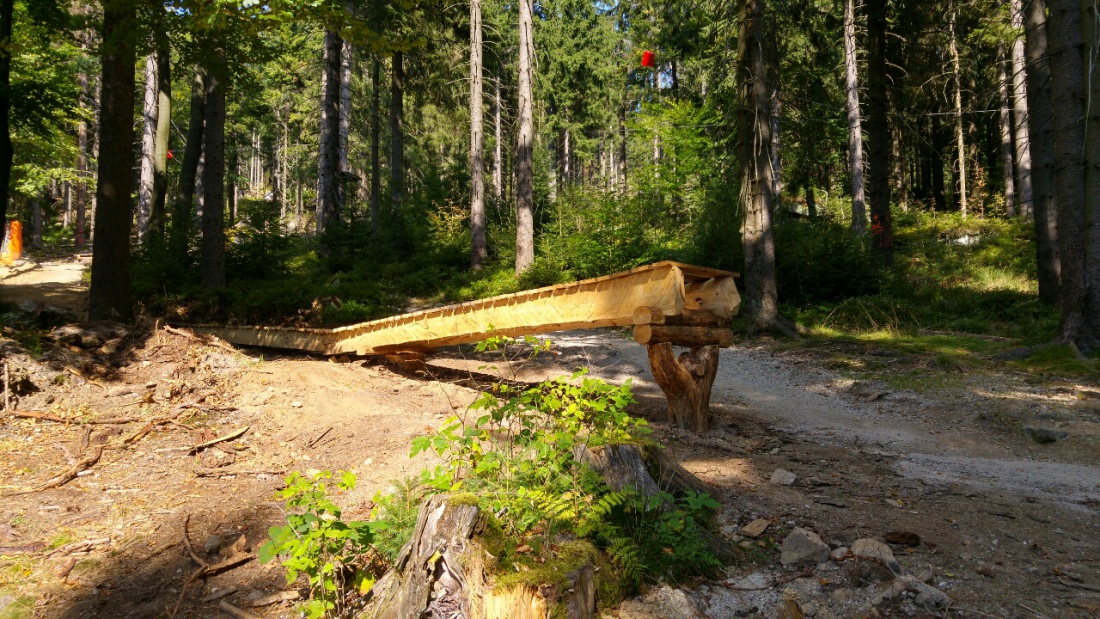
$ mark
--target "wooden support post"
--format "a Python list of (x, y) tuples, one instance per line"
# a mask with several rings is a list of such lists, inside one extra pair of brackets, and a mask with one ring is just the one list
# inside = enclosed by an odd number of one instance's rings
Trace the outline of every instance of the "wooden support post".
[(719, 347), (715, 345), (696, 346), (680, 354), (678, 359), (674, 356), (671, 343), (663, 342), (647, 346), (649, 360), (654, 378), (668, 399), (668, 419), (680, 427), (689, 428), (696, 432), (706, 431), (709, 426), (709, 406), (712, 388), (716, 375), (719, 359)]

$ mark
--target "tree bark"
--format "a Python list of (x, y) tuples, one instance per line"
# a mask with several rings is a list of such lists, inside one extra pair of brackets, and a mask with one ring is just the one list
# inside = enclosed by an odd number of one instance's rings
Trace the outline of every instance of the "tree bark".
[(1034, 201), (1032, 179), (1032, 164), (1029, 129), (1028, 90), (1027, 84), (1028, 74), (1026, 67), (1024, 27), (1022, 8), (1022, 0), (1011, 0), (1011, 22), (1014, 29), (1019, 33), (1013, 41), (1011, 50), (1012, 62), (1012, 85), (1016, 171), (1018, 190), (1016, 195), (1019, 215), (1034, 216)]
[(203, 288), (220, 288), (226, 285), (226, 260), (224, 222), (225, 201), (224, 196), (225, 178), (225, 117), (226, 85), (219, 71), (211, 70), (207, 77), (205, 106), (206, 120), (203, 149), (205, 156), (203, 178), (204, 201), (202, 217), (202, 240), (200, 260), (200, 281)]
[(373, 239), (378, 239), (380, 231), (380, 217), (379, 198), (381, 181), (380, 172), (380, 69), (381, 62), (375, 54), (372, 58), (371, 80), (372, 84), (371, 105), (371, 146), (370, 157), (371, 173), (370, 198), (371, 232)]
[(145, 243), (148, 231), (153, 192), (156, 127), (158, 119), (157, 100), (157, 78), (156, 74), (157, 64), (154, 51), (146, 57), (144, 75), (143, 117), (140, 173), (138, 193), (137, 224), (138, 241)]
[(745, 268), (744, 277), (745, 292), (744, 307), (751, 330), (777, 330), (793, 334), (792, 328), (779, 314), (772, 218), (775, 201), (772, 164), (770, 155), (771, 135), (770, 113), (771, 109), (765, 59), (763, 55), (763, 0), (741, 0), (741, 12), (737, 72), (739, 107), (738, 117), (741, 175), (742, 242)]
[(102, 88), (99, 131), (100, 141), (91, 281), (89, 300), (89, 319), (129, 322), (132, 318), (130, 273), (131, 183), (134, 103), (132, 97), (135, 86), (134, 68), (136, 57), (133, 35), (137, 28), (134, 4), (125, 0), (106, 0), (103, 4), (102, 65)]
[(326, 29), (324, 36), (321, 88), (322, 93), (318, 163), (318, 188), (316, 214), (316, 232), (321, 241), (322, 252), (327, 253), (323, 237), (331, 222), (335, 221), (338, 216), (338, 179), (340, 116), (339, 109), (340, 85), (341, 41), (336, 32)]
[(967, 159), (962, 117), (961, 72), (961, 67), (957, 44), (956, 21), (956, 9), (953, 1), (949, 1), (948, 7), (949, 19), (949, 53), (952, 69), (953, 97), (957, 154), (957, 183), (959, 194), (959, 205), (961, 214), (965, 219), (968, 215)]
[(471, 142), (470, 159), (471, 189), (471, 269), (476, 270), (481, 269), (487, 256), (484, 192), (483, 155), (484, 146), (482, 86), (482, 20), (480, 0), (470, 0), (470, 138)]
[(402, 210), (405, 195), (404, 146), (404, 122), (403, 105), (404, 85), (405, 79), (402, 53), (394, 53), (392, 57), (392, 66), (390, 108), (390, 136), (391, 140), (390, 173), (391, 216), (396, 222), (398, 235), (402, 227), (400, 223), (403, 215)]
[(1080, 6), (1076, 0), (1050, 0), (1047, 27), (1050, 41), (1055, 42), (1049, 49), (1051, 84), (1051, 100), (1055, 129), (1054, 133), (1055, 177), (1058, 206), (1058, 238), (1061, 269), (1062, 318), (1059, 330), (1059, 340), (1086, 352), (1100, 348), (1100, 339), (1091, 330), (1091, 320), (1087, 319), (1086, 228), (1085, 158), (1081, 147), (1086, 144), (1085, 117), (1086, 86), (1083, 58)]
[[(80, 89), (79, 106), (81, 113), (81, 118), (77, 126), (77, 151), (76, 172), (77, 172), (75, 209), (76, 227), (74, 243), (77, 251), (83, 249), (86, 243), (87, 221), (87, 180), (89, 172), (88, 163), (89, 142), (88, 137), (88, 123), (83, 120), (87, 107), (87, 99), (89, 94), (87, 73), (82, 72), (77, 76)], [(0, 228), (4, 220), (0, 218)]]
[(869, 148), (870, 206), (872, 229), (872, 248), (885, 266), (893, 266), (894, 244), (890, 203), (890, 139), (888, 105), (886, 91), (889, 86), (886, 58), (886, 0), (868, 0), (868, 90), (869, 94), (867, 123), (869, 136)]
[(1048, 38), (1046, 20), (1046, 0), (1029, 0), (1024, 16), (1026, 24), (1027, 90), (1029, 141), (1032, 165), (1031, 176), (1033, 195), (1032, 203), (1036, 236), (1037, 268), (1040, 300), (1050, 305), (1061, 305), (1061, 262), (1059, 254), (1057, 215), (1059, 206), (1055, 192), (1054, 126), (1051, 95), (1051, 76), (1048, 55)]
[(14, 0), (0, 0), (0, 238), (2, 238), (6, 229), (8, 208), (10, 197), (10, 183), (13, 160), (13, 147), (10, 134), (10, 114), (11, 106), (10, 81), (14, 8)]
[(844, 13), (844, 36), (846, 103), (848, 131), (848, 154), (851, 173), (852, 217), (851, 229), (859, 235), (865, 234), (867, 220), (864, 189), (864, 168), (862, 144), (861, 114), (859, 105), (857, 55), (854, 7), (854, 0), (845, 0)]
[[(346, 173), (350, 171), (349, 158), (349, 144), (351, 121), (351, 104), (352, 70), (354, 50), (352, 44), (346, 40), (342, 40), (341, 47), (339, 82), (339, 127), (338, 158), (339, 172)], [(347, 201), (346, 191), (344, 190), (342, 178), (338, 178), (340, 205), (344, 206)]]
[(156, 44), (157, 76), (157, 124), (154, 149), (153, 190), (149, 223), (150, 238), (159, 242), (163, 241), (165, 230), (166, 195), (168, 186), (167, 171), (167, 158), (169, 147), (171, 124), (171, 73), (169, 40), (163, 24), (158, 24), (158, 29), (154, 34)]
[(192, 78), (190, 101), (190, 109), (187, 140), (179, 174), (179, 186), (174, 205), (170, 233), (170, 250), (173, 256), (182, 260), (186, 255), (188, 243), (192, 233), (192, 207), (195, 199), (196, 181), (204, 136), (205, 122), (205, 92), (206, 70), (201, 66), (196, 64)]
[(1085, 45), (1083, 50), (1086, 70), (1087, 95), (1085, 157), (1086, 224), (1085, 236), (1085, 275), (1087, 290), (1084, 313), (1088, 329), (1093, 340), (1100, 340), (1100, 81), (1100, 70), (1096, 65), (1100, 52), (1100, 26), (1097, 21), (1100, 17), (1100, 9), (1095, 0), (1081, 0), (1082, 35)]
[(532, 83), (533, 33), (532, 0), (520, 0), (519, 23), (518, 134), (516, 156), (516, 173), (517, 227), (515, 272), (518, 276), (531, 267), (534, 261), (533, 216), (534, 201), (533, 194), (533, 87)]
[(1000, 131), (1004, 184), (1004, 199), (1006, 216), (1015, 217), (1017, 212), (1014, 177), (1015, 177), (1013, 154), (1013, 136), (1011, 116), (1011, 102), (1009, 94), (1008, 79), (1005, 63), (1005, 52), (1003, 44), (999, 44), (997, 64), (998, 68), (998, 87), (1001, 105), (1000, 116)]
[(493, 155), (493, 185), (494, 195), (498, 203), (502, 198), (503, 183), (502, 156), (503, 145), (502, 140), (501, 113), (502, 102), (499, 76), (494, 81), (494, 135), (495, 141)]

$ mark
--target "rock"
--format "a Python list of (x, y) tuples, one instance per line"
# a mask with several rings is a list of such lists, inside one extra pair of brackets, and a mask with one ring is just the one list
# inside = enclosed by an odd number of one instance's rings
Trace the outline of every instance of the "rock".
[(670, 587), (665, 584), (650, 590), (642, 597), (624, 602), (618, 609), (618, 618), (623, 619), (698, 619), (701, 615), (692, 600), (684, 591)]
[(774, 471), (770, 479), (770, 483), (789, 486), (797, 480), (797, 475), (784, 469), (780, 468)]
[(951, 599), (946, 593), (934, 587), (923, 582), (918, 578), (906, 575), (899, 578), (899, 581), (905, 584), (906, 588), (916, 594), (916, 603), (924, 607), (935, 609), (944, 608), (950, 605)]
[(856, 541), (852, 547), (852, 555), (860, 559), (874, 561), (880, 563), (892, 571), (895, 575), (899, 574), (903, 571), (895, 558), (890, 548), (883, 543), (871, 538), (863, 538)]
[(994, 578), (994, 574), (993, 570), (991, 566), (987, 564), (983, 564), (978, 566), (975, 570), (977, 573), (987, 578)]
[(873, 606), (878, 606), (895, 598), (902, 593), (908, 588), (906, 584), (899, 580), (894, 580), (888, 584), (879, 591), (871, 598), (870, 603)]
[(296, 408), (301, 408), (304, 404), (300, 401), (294, 401), (290, 403), (290, 406)]
[(213, 533), (208, 535), (203, 545), (203, 549), (206, 555), (213, 555), (223, 547), (227, 542), (226, 538), (221, 535)]
[(1023, 433), (1037, 443), (1042, 444), (1049, 444), (1066, 438), (1069, 436), (1067, 432), (1048, 428), (1026, 426), (1022, 428)]
[(821, 563), (830, 559), (830, 549), (816, 533), (802, 528), (796, 528), (788, 535), (781, 548), (780, 562), (786, 566), (792, 566)]
[(754, 520), (739, 530), (738, 533), (746, 537), (753, 538), (759, 537), (770, 525), (770, 520), (759, 518)]
[(849, 551), (847, 547), (842, 546), (833, 550), (831, 554), (831, 558), (835, 561), (842, 561), (847, 558)]

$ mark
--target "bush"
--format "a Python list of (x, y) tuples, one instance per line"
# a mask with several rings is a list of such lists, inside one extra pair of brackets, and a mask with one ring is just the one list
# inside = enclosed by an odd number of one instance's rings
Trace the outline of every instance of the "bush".
[(869, 238), (857, 236), (844, 226), (820, 220), (814, 221), (784, 219), (775, 224), (775, 235), (777, 270), (777, 282), (780, 298), (786, 303), (801, 305), (837, 302), (849, 298), (875, 294), (880, 290), (881, 275), (870, 249)]

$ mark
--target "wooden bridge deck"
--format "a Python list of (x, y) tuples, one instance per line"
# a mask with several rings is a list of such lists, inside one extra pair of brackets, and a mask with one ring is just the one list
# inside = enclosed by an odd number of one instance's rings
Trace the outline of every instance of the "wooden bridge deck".
[(444, 346), (481, 341), (490, 335), (525, 336), (564, 330), (633, 325), (637, 322), (663, 324), (666, 318), (694, 312), (712, 315), (718, 319), (727, 319), (736, 314), (740, 303), (732, 272), (665, 261), (606, 276), (410, 313), (333, 329), (204, 325), (193, 327), (196, 333), (212, 334), (234, 344), (300, 350), (332, 355), (346, 353), (363, 355), (421, 351)]

